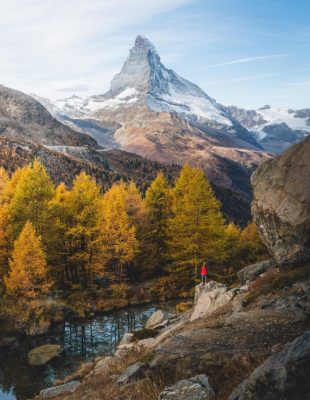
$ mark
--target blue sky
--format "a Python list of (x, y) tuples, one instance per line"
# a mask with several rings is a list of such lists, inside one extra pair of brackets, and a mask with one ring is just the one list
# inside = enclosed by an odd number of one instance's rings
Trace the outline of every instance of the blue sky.
[(303, 108), (310, 106), (310, 2), (306, 0), (157, 0), (150, 1), (142, 0), (0, 0), (1, 9), (0, 18), (0, 83), (23, 91), (53, 98), (68, 96), (73, 93), (83, 95), (102, 93), (108, 90), (113, 75), (119, 71), (137, 34), (144, 34), (155, 44), (165, 65), (198, 85), (219, 102), (252, 108), (270, 104), (281, 107)]

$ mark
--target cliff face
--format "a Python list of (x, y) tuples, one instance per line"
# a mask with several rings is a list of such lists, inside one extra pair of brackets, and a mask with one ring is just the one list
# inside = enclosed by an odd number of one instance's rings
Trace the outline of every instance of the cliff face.
[(310, 259), (310, 136), (302, 142), (294, 146), (279, 157), (268, 161), (262, 164), (252, 176), (252, 181), (254, 192), (254, 199), (252, 205), (252, 211), (255, 222), (256, 222), (262, 238), (272, 255), (280, 265), (301, 264)]

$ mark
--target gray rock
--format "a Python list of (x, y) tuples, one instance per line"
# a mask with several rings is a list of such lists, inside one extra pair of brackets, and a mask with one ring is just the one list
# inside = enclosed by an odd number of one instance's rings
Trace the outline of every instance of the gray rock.
[(40, 394), (42, 399), (52, 398), (61, 395), (70, 394), (74, 393), (76, 389), (82, 384), (78, 381), (71, 381), (71, 382), (61, 385), (41, 390)]
[(159, 310), (157, 311), (151, 315), (146, 324), (145, 328), (148, 329), (154, 329), (157, 325), (161, 325), (168, 318), (168, 314), (165, 312), (161, 310)]
[(310, 187), (309, 183), (310, 169), (310, 136), (300, 143), (291, 147), (279, 157), (269, 160), (261, 165), (252, 176), (254, 199), (252, 205), (252, 213), (262, 238), (269, 250), (280, 266), (301, 264), (310, 259)]
[(244, 293), (249, 291), (249, 285), (247, 284), (244, 285), (239, 288), (240, 293)]
[(285, 347), (283, 351), (273, 355), (257, 368), (254, 371), (250, 376), (234, 389), (228, 400), (288, 400), (292, 399), (297, 400), (304, 400), (309, 397), (310, 389), (310, 331), (306, 331), (304, 335), (299, 337)]
[(117, 382), (119, 384), (124, 384), (136, 379), (138, 379), (144, 377), (148, 366), (144, 363), (139, 362), (129, 366), (126, 370), (122, 373)]
[(228, 291), (227, 287), (220, 283), (214, 281), (210, 281), (204, 286), (200, 285), (196, 286), (195, 300), (195, 304), (194, 309), (191, 316), (190, 321), (193, 321), (207, 314), (214, 312), (218, 308), (230, 302), (234, 297), (237, 291), (236, 289)]
[(161, 393), (158, 400), (207, 400), (212, 399), (215, 395), (213, 388), (210, 386), (209, 381), (207, 376), (202, 374), (191, 378), (182, 380), (173, 385), (166, 387)]
[(270, 260), (266, 260), (253, 264), (252, 264), (244, 268), (237, 272), (237, 276), (240, 281), (243, 282), (255, 280), (259, 275), (274, 267), (275, 267), (276, 263), (273, 259), (268, 259)]

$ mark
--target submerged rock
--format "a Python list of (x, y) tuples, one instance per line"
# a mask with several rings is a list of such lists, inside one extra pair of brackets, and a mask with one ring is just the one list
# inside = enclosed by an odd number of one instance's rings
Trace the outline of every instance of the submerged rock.
[(276, 263), (273, 259), (268, 259), (270, 260), (266, 260), (253, 264), (249, 265), (237, 272), (237, 276), (240, 281), (243, 282), (255, 280), (259, 275), (274, 267), (275, 267)]
[(299, 337), (285, 347), (283, 351), (272, 356), (261, 365), (255, 369), (253, 373), (237, 387), (233, 391), (228, 400), (248, 400), (252, 399), (271, 400), (283, 400), (287, 399), (302, 400), (309, 398), (310, 388), (310, 331), (306, 331), (304, 335)]
[(57, 386), (45, 389), (43, 389), (40, 393), (41, 398), (43, 399), (52, 398), (61, 395), (70, 394), (74, 393), (76, 389), (80, 386), (80, 382), (78, 381), (71, 381), (71, 382)]
[(256, 170), (252, 177), (254, 199), (252, 205), (253, 218), (257, 225), (263, 240), (272, 255), (281, 266), (305, 263), (310, 257), (310, 186), (309, 182), (310, 172), (310, 136), (300, 143), (292, 147), (279, 157), (266, 161)]
[(57, 356), (61, 353), (62, 349), (61, 345), (51, 344), (47, 344), (35, 348), (28, 353), (28, 360), (30, 365), (43, 365), (50, 361), (52, 359)]
[(215, 394), (213, 389), (210, 384), (207, 376), (203, 374), (191, 378), (182, 380), (173, 385), (166, 387), (161, 393), (158, 400), (208, 400), (213, 398)]

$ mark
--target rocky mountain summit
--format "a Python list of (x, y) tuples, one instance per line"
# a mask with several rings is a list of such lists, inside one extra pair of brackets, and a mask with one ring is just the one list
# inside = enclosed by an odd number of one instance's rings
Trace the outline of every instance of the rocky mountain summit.
[(104, 148), (116, 148), (131, 152), (155, 161), (168, 164), (172, 163), (182, 165), (186, 160), (205, 169), (211, 181), (240, 195), (245, 199), (250, 199), (250, 189), (249, 178), (251, 173), (261, 162), (269, 157), (254, 137), (198, 86), (181, 77), (172, 70), (166, 68), (161, 62), (159, 54), (152, 43), (146, 38), (139, 34), (119, 74), (114, 77), (107, 93), (83, 98), (75, 95), (52, 104), (48, 101), (39, 98), (59, 120), (73, 128), (91, 135)]

